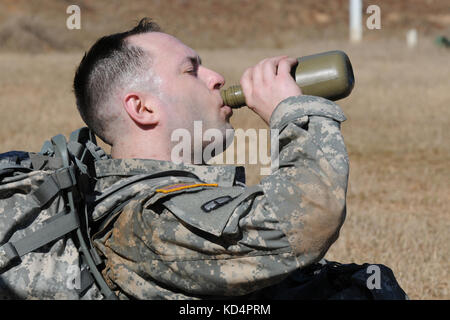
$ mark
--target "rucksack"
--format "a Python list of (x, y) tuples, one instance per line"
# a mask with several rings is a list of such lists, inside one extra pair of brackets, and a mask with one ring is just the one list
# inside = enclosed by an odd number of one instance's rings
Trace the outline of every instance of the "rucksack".
[(45, 142), (40, 152), (11, 151), (0, 155), (0, 299), (116, 299), (115, 295), (105, 282), (99, 270), (103, 262), (90, 242), (89, 209), (89, 199), (94, 185), (93, 176), (93, 164), (96, 159), (108, 159), (106, 153), (98, 146), (94, 134), (85, 127), (72, 132), (68, 141), (60, 134)]
[[(295, 271), (278, 284), (265, 288), (259, 291), (246, 296), (245, 299), (296, 300), (409, 300), (408, 296), (397, 281), (392, 270), (388, 267), (382, 264), (371, 264), (367, 263), (359, 264), (352, 263), (344, 264), (337, 262), (323, 259), (317, 263)], [(377, 272), (378, 283), (374, 285), (371, 282)]]

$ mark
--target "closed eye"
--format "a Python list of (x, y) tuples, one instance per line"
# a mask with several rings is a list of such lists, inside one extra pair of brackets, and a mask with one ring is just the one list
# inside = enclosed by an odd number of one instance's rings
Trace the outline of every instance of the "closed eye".
[(197, 68), (192, 68), (194, 69), (190, 69), (186, 71), (186, 73), (196, 76), (197, 76), (198, 70)]
[(197, 76), (199, 67), (201, 65), (201, 61), (199, 57), (198, 56), (196, 57), (188, 57), (184, 60), (187, 61), (189, 64), (185, 72), (186, 73), (191, 74), (189, 75)]

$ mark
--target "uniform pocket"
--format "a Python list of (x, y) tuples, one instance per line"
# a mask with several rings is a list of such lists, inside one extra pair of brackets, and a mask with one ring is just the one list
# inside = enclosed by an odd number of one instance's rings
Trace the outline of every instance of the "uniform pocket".
[(198, 192), (181, 194), (175, 196), (162, 203), (169, 210), (178, 218), (191, 226), (218, 237), (220, 237), (231, 216), (237, 207), (249, 196), (256, 192), (251, 188), (246, 188), (236, 186), (232, 187), (222, 187), (204, 190)]

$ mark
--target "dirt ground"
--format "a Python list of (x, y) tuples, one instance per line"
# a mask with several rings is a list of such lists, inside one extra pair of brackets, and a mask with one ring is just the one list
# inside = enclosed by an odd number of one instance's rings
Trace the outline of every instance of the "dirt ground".
[[(341, 49), (348, 54), (353, 64), (356, 81), (355, 89), (349, 97), (339, 102), (348, 119), (341, 125), (350, 158), (350, 180), (347, 198), (347, 217), (339, 238), (326, 255), (327, 259), (343, 262), (380, 263), (390, 266), (401, 285), (412, 299), (450, 299), (450, 274), (450, 213), (450, 129), (450, 50), (434, 46), (433, 24), (421, 35), (416, 49), (408, 49), (404, 42), (404, 33), (394, 31), (390, 37), (368, 35), (361, 44), (354, 45), (335, 37), (304, 38), (276, 45), (271, 42), (254, 43), (246, 47), (217, 46), (213, 48), (206, 46), (195, 47), (200, 54), (205, 65), (223, 74), (227, 80), (226, 86), (237, 82), (245, 68), (268, 56), (286, 54), (296, 57), (328, 50)], [(39, 151), (43, 141), (58, 133), (68, 134), (83, 124), (77, 112), (71, 87), (74, 71), (83, 53), (78, 47), (65, 50), (43, 49), (38, 46), (34, 53), (23, 50), (4, 50), (0, 54), (0, 153), (11, 150)], [(232, 121), (235, 128), (267, 128), (248, 108), (234, 113)], [(246, 165), (249, 184), (258, 183), (259, 165)], [(442, 2), (427, 1), (442, 10)], [(436, 19), (440, 12), (430, 12)], [(76, 45), (84, 46), (84, 40)]]

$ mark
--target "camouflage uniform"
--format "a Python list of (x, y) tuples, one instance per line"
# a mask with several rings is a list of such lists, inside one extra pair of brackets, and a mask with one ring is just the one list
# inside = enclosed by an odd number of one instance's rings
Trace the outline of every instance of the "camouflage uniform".
[(96, 172), (99, 178), (96, 188), (100, 195), (110, 188), (120, 189), (95, 208), (93, 218), (97, 219), (122, 203), (126, 203), (112, 226), (103, 230), (95, 238), (95, 245), (107, 260), (103, 274), (108, 284), (122, 298), (155, 299), (188, 299), (245, 295), (281, 281), (294, 271), (319, 261), (337, 237), (345, 217), (348, 174), (348, 158), (339, 124), (346, 119), (340, 108), (334, 103), (323, 98), (303, 95), (286, 99), (277, 106), (270, 120), (270, 128), (279, 130), (279, 168), (255, 186), (245, 186), (243, 168), (232, 166), (200, 166), (183, 164), (177, 165), (168, 161), (129, 159), (114, 159), (97, 161)]

